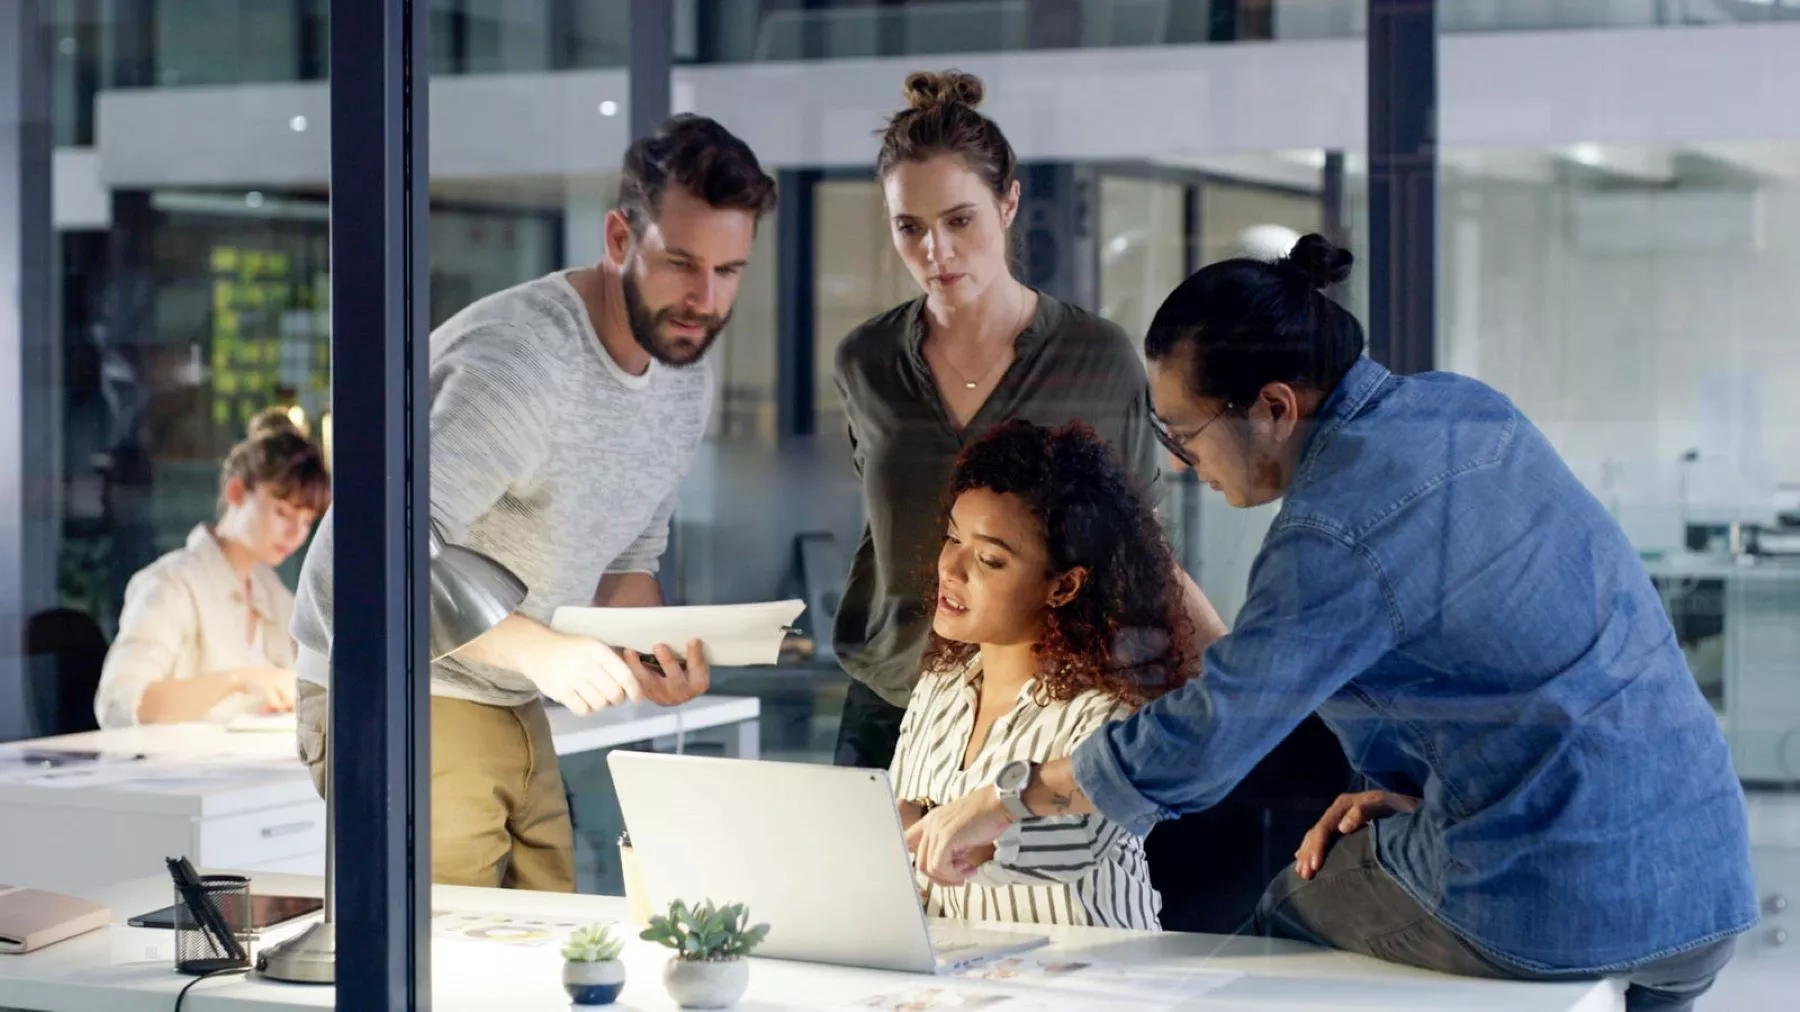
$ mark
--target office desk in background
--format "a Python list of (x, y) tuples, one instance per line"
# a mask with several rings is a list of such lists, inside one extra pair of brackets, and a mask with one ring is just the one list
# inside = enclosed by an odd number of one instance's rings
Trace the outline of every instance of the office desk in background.
[[(0, 882), (86, 895), (99, 885), (157, 873), (165, 856), (187, 855), (197, 866), (238, 868), (254, 872), (321, 874), (324, 862), (324, 807), (296, 753), (292, 732), (233, 732), (207, 723), (137, 727), (2, 744), (0, 750)], [(760, 703), (752, 698), (713, 695), (673, 708), (644, 705), (616, 707), (585, 717), (551, 706), (550, 720), (557, 753), (567, 755), (644, 742), (666, 749), (679, 736), (690, 742), (711, 741), (726, 755), (757, 758)], [(23, 752), (52, 749), (101, 751), (119, 755), (143, 754), (144, 761), (66, 765), (67, 778), (21, 777), (11, 760)]]
[[(1053, 946), (1030, 954), (1039, 958), (1086, 960), (1118, 967), (1193, 972), (1193, 991), (1217, 986), (1180, 1003), (1182, 1008), (1283, 1010), (1453, 1010), (1457, 1012), (1609, 1012), (1624, 1006), (1616, 983), (1528, 984), (1455, 978), (1295, 943), (1252, 938), (1013, 925), (1010, 929), (1050, 934)], [(0, 959), (0, 994), (15, 1007), (49, 1012), (168, 1012), (186, 978), (175, 973), (167, 959), (143, 961), (146, 950), (169, 943), (169, 933), (114, 926), (25, 956)], [(560, 984), (560, 936), (536, 948), (458, 937), (434, 929), (432, 959), (433, 1007), (443, 1012), (566, 1012), (570, 1006)], [(1059, 997), (1058, 1009), (1168, 1008), (1174, 1004), (1100, 1004), (1068, 985), (1024, 987), (802, 963), (753, 959), (744, 1011), (842, 1008), (869, 997), (927, 987)], [(627, 918), (622, 898), (440, 886), (433, 888), (433, 911), (515, 916), (568, 923)], [(265, 1012), (333, 1007), (335, 990), (234, 977), (200, 982), (186, 1000), (198, 1012)], [(673, 1009), (660, 980), (667, 952), (629, 934), (624, 958), (629, 974), (620, 1006), (643, 1010)], [(110, 906), (119, 920), (168, 903), (167, 875), (117, 885), (92, 896)], [(253, 890), (317, 896), (322, 882), (314, 877), (254, 876)], [(1033, 1006), (1022, 1000), (995, 1006), (995, 1012)]]
[(1672, 613), (1679, 610), (1685, 598), (1709, 583), (1723, 588), (1717, 609), (1721, 630), (1723, 680), (1721, 705), (1725, 730), (1738, 776), (1749, 784), (1800, 784), (1800, 558), (1772, 557), (1742, 565), (1722, 556), (1673, 555), (1647, 560), (1645, 565)]

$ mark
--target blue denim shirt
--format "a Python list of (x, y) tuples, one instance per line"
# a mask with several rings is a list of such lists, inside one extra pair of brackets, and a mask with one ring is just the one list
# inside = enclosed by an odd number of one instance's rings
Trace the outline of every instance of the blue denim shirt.
[(1626, 536), (1532, 424), (1503, 396), (1477, 381), (1445, 373), (1400, 377), (1364, 358), (1328, 398), (1299, 459), (1290, 488), (1252, 569), (1248, 596), (1234, 630), (1206, 650), (1204, 676), (1089, 739), (1073, 756), (1077, 782), (1103, 815), (1145, 834), (1156, 822), (1214, 805), (1309, 712), (1320, 712), (1359, 771), (1385, 789), (1423, 798), (1417, 812), (1384, 819), (1375, 826), (1378, 860), (1403, 888), (1447, 926), (1492, 955), (1531, 969), (1610, 972), (1743, 930), (1756, 921), (1745, 806), (1721, 730), (1689, 671), (1654, 588)]

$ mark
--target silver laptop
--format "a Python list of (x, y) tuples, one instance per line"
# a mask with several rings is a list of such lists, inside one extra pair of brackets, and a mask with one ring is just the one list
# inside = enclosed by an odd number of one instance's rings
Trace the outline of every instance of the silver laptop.
[(771, 925), (758, 956), (919, 973), (947, 973), (1046, 944), (1046, 936), (981, 929), (925, 916), (886, 771), (790, 763), (613, 751), (607, 758), (648, 899), (653, 911), (665, 910), (672, 899), (746, 904), (753, 922)]

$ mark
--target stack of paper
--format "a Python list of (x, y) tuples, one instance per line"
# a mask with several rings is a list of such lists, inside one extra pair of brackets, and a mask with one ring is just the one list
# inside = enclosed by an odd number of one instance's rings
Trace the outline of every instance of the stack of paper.
[(551, 625), (557, 632), (593, 638), (617, 648), (650, 655), (659, 644), (669, 646), (678, 656), (684, 655), (689, 640), (700, 639), (708, 664), (717, 667), (767, 666), (778, 662), (781, 645), (805, 607), (803, 600), (734, 605), (642, 608), (561, 607), (553, 615)]

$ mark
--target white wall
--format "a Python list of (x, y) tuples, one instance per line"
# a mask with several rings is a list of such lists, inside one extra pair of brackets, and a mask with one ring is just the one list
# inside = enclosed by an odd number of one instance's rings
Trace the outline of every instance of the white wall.
[[(1355, 149), (1364, 145), (1366, 49), (1360, 39), (966, 55), (953, 62), (986, 78), (992, 95), (988, 106), (1026, 159), (1163, 159), (1296, 148)], [(1800, 22), (1782, 24), (1446, 35), (1441, 50), (1441, 136), (1448, 146), (1476, 146), (1800, 138), (1789, 95), (1800, 94)], [(103, 92), (98, 101), (97, 132), (103, 179), (113, 186), (319, 184), (326, 179), (326, 84), (280, 84)], [(552, 177), (616, 170), (630, 117), (597, 113), (600, 101), (628, 102), (624, 70), (433, 78), (431, 155), (434, 180), (491, 176)], [(689, 67), (676, 70), (675, 104), (714, 115), (744, 137), (770, 166), (864, 166), (875, 156), (874, 131), (899, 103), (899, 85), (906, 71), (947, 59), (910, 58)], [(288, 127), (297, 113), (318, 125), (299, 134)]]
[(1440, 201), (1440, 362), (1447, 368), (1479, 377), (1507, 393), (1545, 431), (1582, 479), (1608, 503), (1641, 547), (1670, 547), (1680, 533), (1680, 455), (1702, 439), (1703, 385), (1720, 372), (1744, 372), (1763, 388), (1758, 433), (1776, 481), (1800, 482), (1800, 369), (1800, 185), (1691, 180), (1611, 194), (1605, 223), (1591, 218), (1595, 186), (1567, 176), (1553, 183), (1530, 184), (1448, 177)]

